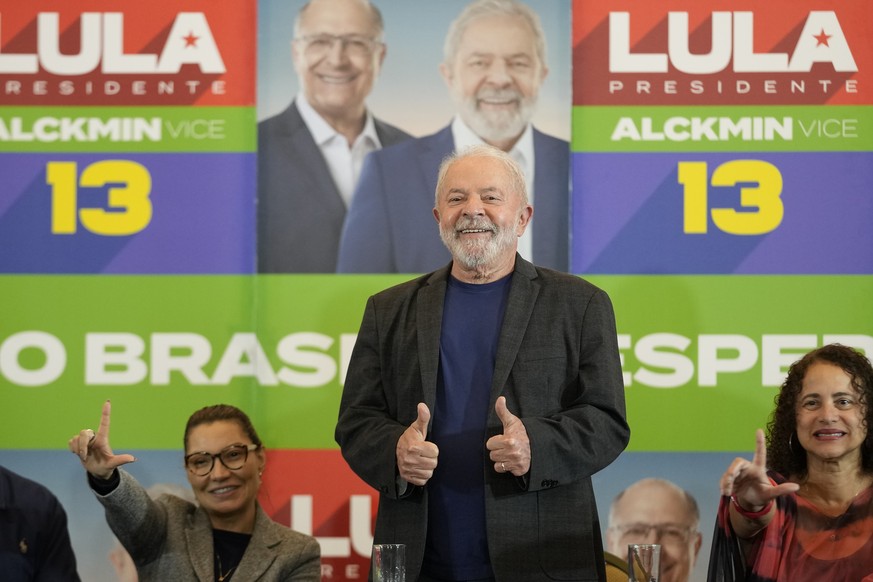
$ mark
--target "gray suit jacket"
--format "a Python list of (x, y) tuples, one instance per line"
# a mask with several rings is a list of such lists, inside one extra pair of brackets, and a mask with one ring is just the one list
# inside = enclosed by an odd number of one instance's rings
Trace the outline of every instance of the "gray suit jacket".
[[(153, 501), (142, 486), (126, 471), (119, 469), (121, 480), (119, 486), (106, 496), (95, 495), (105, 508), (108, 524), (134, 560), (141, 581), (210, 582), (214, 580), (214, 560), (212, 527), (205, 511), (186, 501), (171, 495), (163, 495)], [(261, 581), (281, 581), (320, 582), (320, 548), (314, 538), (289, 529), (271, 520), (259, 506), (252, 537), (240, 563), (232, 578), (234, 582)]]
[[(526, 480), (495, 472), (486, 453), (482, 470), (485, 483), (487, 534), (492, 567), (498, 581), (598, 580), (603, 574), (603, 553), (591, 476), (612, 462), (627, 445), (630, 433), (625, 416), (624, 392), (612, 305), (606, 293), (578, 277), (538, 267), (518, 257), (501, 331), (490, 393), (491, 409), (487, 423), (488, 437), (503, 431), (493, 406), (498, 396), (505, 395), (509, 411), (521, 418), (530, 438), (532, 464)], [(423, 401), (433, 411), (436, 395), (442, 313), (449, 268), (445, 268), (381, 292), (369, 298), (346, 378), (335, 436), (350, 467), (380, 493), (375, 543), (407, 543), (408, 580), (416, 580), (422, 563), (427, 527), (427, 487), (413, 488), (411, 493), (398, 496), (395, 446), (402, 433), (416, 418), (416, 404)]]
[[(333, 180), (326, 162), (294, 103), (283, 112), (258, 124), (258, 225), (258, 271), (267, 273), (304, 272), (335, 273), (340, 237), (347, 209)], [(391, 145), (412, 137), (400, 129), (375, 119), (376, 133), (383, 147)]]

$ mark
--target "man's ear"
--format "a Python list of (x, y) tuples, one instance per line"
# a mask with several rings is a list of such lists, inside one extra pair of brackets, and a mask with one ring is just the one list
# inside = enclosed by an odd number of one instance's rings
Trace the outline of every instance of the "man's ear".
[(696, 565), (697, 559), (702, 543), (702, 535), (699, 531), (696, 532), (696, 536), (694, 547), (694, 559), (693, 564)]
[(379, 54), (378, 59), (378, 73), (380, 73), (386, 57), (387, 53), (387, 45), (381, 44), (378, 49)]
[(518, 236), (522, 235), (531, 221), (533, 214), (533, 207), (528, 204), (521, 210), (519, 218), (518, 227), (519, 232), (517, 232)]
[(445, 63), (440, 63), (439, 68), (440, 74), (448, 88), (451, 89), (453, 88), (454, 76), (452, 68)]
[(292, 65), (296, 73), (299, 75), (301, 74), (298, 65), (302, 56), (301, 52), (303, 49), (300, 45), (301, 41), (292, 39), (290, 42), (291, 55), (292, 59)]

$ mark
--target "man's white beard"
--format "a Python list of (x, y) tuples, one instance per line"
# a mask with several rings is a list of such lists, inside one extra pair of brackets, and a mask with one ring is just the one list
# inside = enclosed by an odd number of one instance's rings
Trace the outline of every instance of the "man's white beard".
[[(536, 103), (536, 96), (526, 99), (517, 91), (513, 89), (496, 90), (490, 89), (484, 89), (468, 99), (457, 95), (456, 102), (460, 110), (461, 117), (474, 132), (486, 142), (499, 142), (517, 138), (524, 130), (533, 114)], [(509, 109), (501, 111), (480, 110), (478, 106), (479, 102), (484, 100), (491, 101), (515, 101), (519, 106), (515, 109)]]
[[(517, 236), (514, 230), (499, 227), (486, 218), (462, 218), (453, 226), (440, 227), (440, 237), (452, 255), (454, 259), (468, 269), (472, 269), (493, 264), (502, 252), (512, 248), (517, 242)], [(480, 229), (489, 230), (493, 233), (491, 237), (484, 240), (480, 238), (463, 240), (460, 237), (460, 231), (466, 229)]]

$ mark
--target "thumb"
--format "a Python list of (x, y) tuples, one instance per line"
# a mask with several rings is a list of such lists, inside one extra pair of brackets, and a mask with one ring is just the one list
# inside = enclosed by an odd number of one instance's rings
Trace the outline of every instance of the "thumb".
[(501, 421), (505, 430), (518, 418), (510, 412), (506, 404), (506, 400), (504, 396), (500, 396), (495, 403), (495, 410), (498, 417)]
[(425, 403), (419, 403), (417, 407), (417, 418), (412, 426), (422, 435), (422, 439), (425, 439), (427, 435), (427, 428), (430, 418), (430, 411)]

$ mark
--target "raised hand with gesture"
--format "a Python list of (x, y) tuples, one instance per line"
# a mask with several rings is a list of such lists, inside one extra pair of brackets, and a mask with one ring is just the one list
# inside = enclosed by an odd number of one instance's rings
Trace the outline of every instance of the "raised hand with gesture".
[[(772, 520), (772, 509), (768, 510), (769, 503), (777, 497), (797, 491), (800, 485), (794, 483), (775, 484), (767, 475), (766, 462), (766, 446), (764, 432), (758, 428), (756, 432), (756, 447), (752, 461), (737, 457), (720, 479), (720, 487), (722, 495), (732, 497), (733, 505), (731, 513), (732, 522), (735, 530), (740, 537), (749, 537)], [(753, 522), (752, 526), (747, 522)]]
[(109, 442), (111, 404), (108, 399), (104, 404), (98, 429), (96, 433), (91, 429), (84, 429), (70, 439), (68, 443), (69, 450), (78, 456), (83, 466), (90, 474), (99, 479), (108, 480), (116, 468), (122, 465), (136, 461), (135, 457), (129, 454), (114, 455)]

